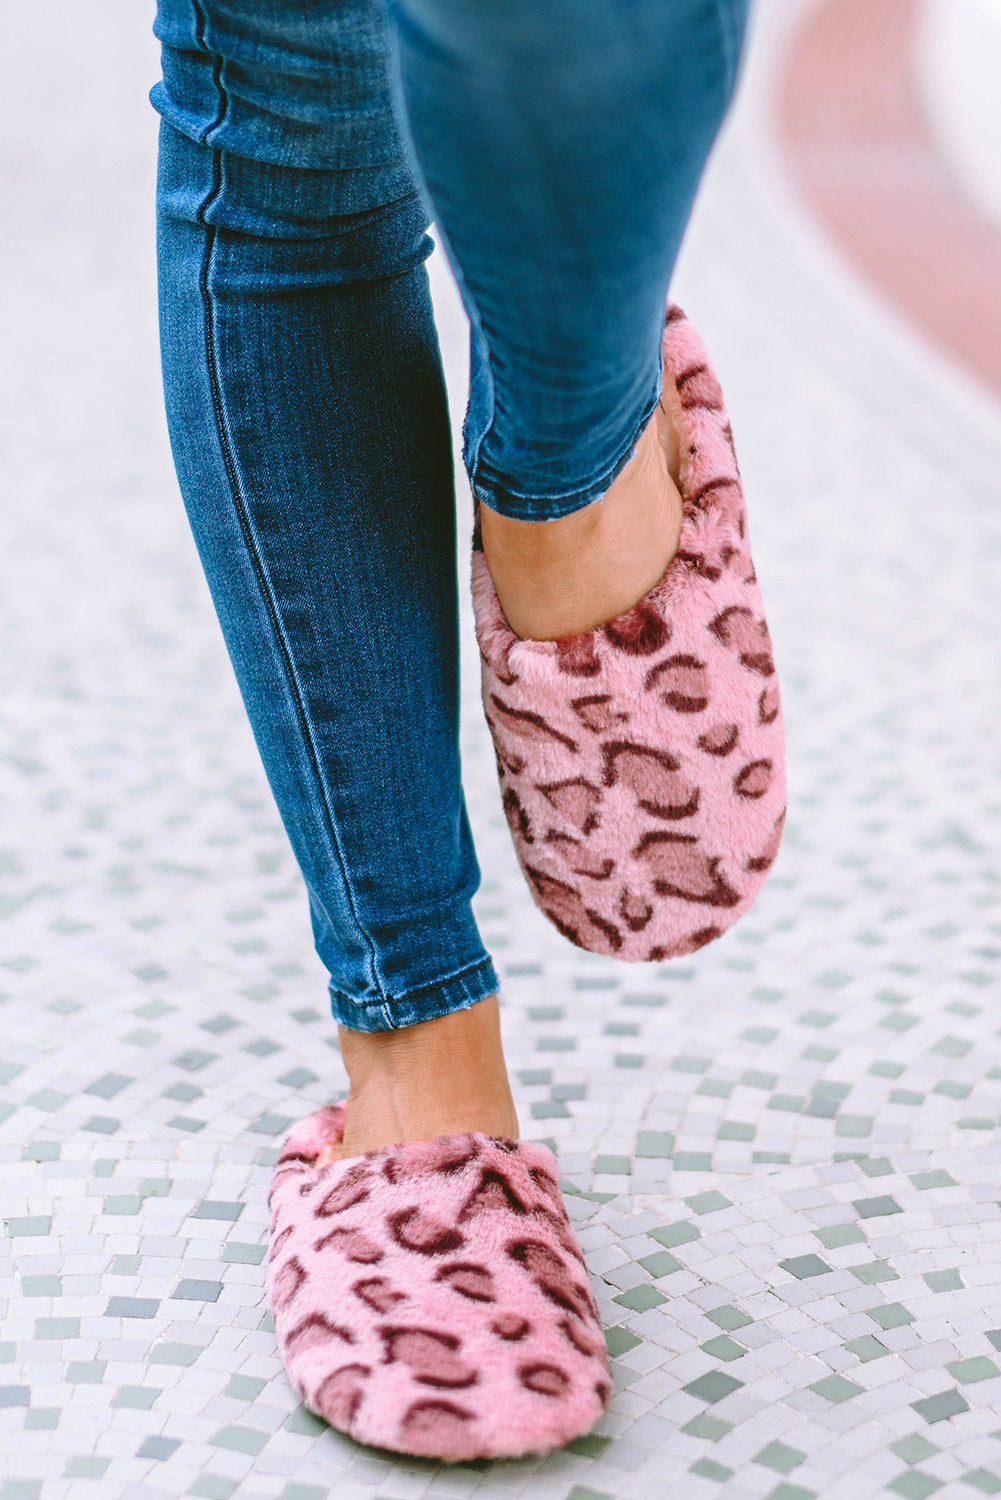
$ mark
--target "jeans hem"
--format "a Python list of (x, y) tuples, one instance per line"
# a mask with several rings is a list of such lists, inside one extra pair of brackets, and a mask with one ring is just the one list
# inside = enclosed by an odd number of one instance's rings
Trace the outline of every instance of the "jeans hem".
[(541, 521), (555, 520), (583, 508), (597, 500), (604, 494), (632, 457), (639, 439), (655, 411), (660, 395), (660, 387), (645, 409), (626, 446), (615, 461), (600, 477), (581, 489), (549, 495), (530, 496), (516, 491), (499, 479), (485, 479), (478, 474), (470, 476), (470, 487), (475, 500), (503, 515), (515, 519)]
[(498, 991), (499, 982), (492, 960), (486, 957), (469, 968), (399, 997), (373, 1001), (359, 1001), (331, 986), (329, 990), (332, 1015), (337, 1022), (349, 1030), (374, 1032), (398, 1029), (467, 1008)]

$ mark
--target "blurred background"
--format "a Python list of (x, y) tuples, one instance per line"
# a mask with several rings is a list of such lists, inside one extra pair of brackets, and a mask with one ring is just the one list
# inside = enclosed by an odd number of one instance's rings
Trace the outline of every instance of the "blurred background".
[[(358, 1448), (300, 1409), (281, 1372), (263, 1294), (267, 1178), (287, 1126), (345, 1088), (303, 892), (247, 729), (175, 487), (161, 410), (155, 325), (153, 211), (156, 119), (145, 98), (158, 73), (150, 7), (131, 0), (36, 0), (5, 14), (0, 66), (0, 1137), (4, 1239), (0, 1240), (0, 1500), (152, 1500), (190, 1494), (225, 1500), (373, 1500), (524, 1495), (531, 1500), (725, 1496), (796, 1500), (1001, 1493), (1001, 1321), (997, 1309), (1001, 1095), (1001, 663), (1001, 0), (758, 0), (739, 98), (710, 164), (673, 290), (707, 337), (732, 417), (789, 725), (790, 810), (784, 847), (756, 907), (730, 934), (679, 964), (624, 966), (571, 949), (531, 906), (509, 844), (481, 713), (463, 553), (463, 749), (467, 791), (484, 876), (476, 913), (502, 973), (504, 1026), (525, 1134), (556, 1148), (614, 1355), (616, 1397), (596, 1433), (547, 1458), (449, 1468)], [(465, 327), (453, 286), (437, 254), (430, 264), (456, 427), (464, 400)], [(459, 475), (465, 548), (469, 499)]]

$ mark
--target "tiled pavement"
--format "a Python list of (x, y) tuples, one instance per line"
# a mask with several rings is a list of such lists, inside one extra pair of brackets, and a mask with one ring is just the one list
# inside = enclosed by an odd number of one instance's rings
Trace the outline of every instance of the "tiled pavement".
[[(78, 9), (39, 0), (8, 23), (0, 170), (18, 208), (0, 250), (0, 285), (11, 292), (0, 393), (5, 432), (0, 650), (0, 1005), (5, 1317), (0, 1335), (0, 1500), (152, 1500), (183, 1495), (256, 1500), (660, 1497), (793, 1500), (1001, 1494), (1001, 804), (998, 741), (1001, 426), (975, 393), (869, 299), (798, 214), (772, 159), (764, 110), (781, 5), (764, 4), (742, 102), (713, 167), (677, 281), (677, 296), (703, 327), (724, 379), (750, 497), (755, 551), (783, 679), (789, 728), (791, 811), (786, 843), (758, 905), (730, 935), (677, 965), (625, 967), (574, 951), (533, 911), (506, 840), (467, 632), (466, 780), (485, 878), (477, 910), (504, 973), (505, 1026), (526, 1133), (555, 1142), (615, 1356), (617, 1396), (595, 1434), (544, 1460), (444, 1467), (358, 1448), (298, 1409), (278, 1364), (262, 1291), (267, 1175), (284, 1127), (344, 1084), (298, 881), (254, 755), (175, 496), (159, 415), (151, 305), (147, 16), (109, 0), (95, 36)], [(22, 62), (45, 31), (47, 89)], [(449, 358), (462, 362), (453, 306), (442, 300)]]

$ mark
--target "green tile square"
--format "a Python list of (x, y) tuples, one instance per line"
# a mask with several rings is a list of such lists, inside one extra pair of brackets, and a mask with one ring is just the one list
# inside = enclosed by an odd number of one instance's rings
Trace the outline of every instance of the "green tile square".
[(23, 1275), (21, 1279), (21, 1286), (22, 1294), (25, 1298), (38, 1297), (57, 1297), (62, 1295), (62, 1279), (59, 1275), (48, 1274), (46, 1275)]
[(724, 1122), (717, 1132), (717, 1139), (721, 1141), (749, 1141), (755, 1138), (756, 1132), (755, 1126), (738, 1122)]
[(735, 1086), (733, 1082), (725, 1080), (708, 1078), (702, 1080), (695, 1090), (696, 1095), (728, 1099), (731, 1095)]
[(764, 1500), (817, 1500), (817, 1493), (803, 1487), (782, 1482), (767, 1494)]
[(890, 1103), (916, 1107), (921, 1105), (927, 1097), (923, 1092), (905, 1089), (895, 1089), (890, 1091), (888, 1098)]
[(678, 1056), (670, 1065), (673, 1070), (690, 1073), (705, 1073), (711, 1065), (711, 1059), (691, 1056)]
[(755, 1456), (752, 1461), (765, 1467), (771, 1468), (782, 1474), (787, 1474), (804, 1461), (807, 1456), (805, 1452), (796, 1449), (779, 1441), (772, 1441)]
[(758, 1044), (767, 1044), (771, 1042), (779, 1035), (776, 1028), (757, 1025), (752, 1025), (741, 1031), (740, 1038)]
[(26, 1145), (22, 1155), (22, 1160), (40, 1161), (47, 1161), (58, 1160), (60, 1155), (60, 1143), (49, 1141), (36, 1141)]
[(737, 1308), (731, 1305), (723, 1305), (706, 1314), (707, 1318), (721, 1328), (728, 1332), (733, 1332), (752, 1323), (753, 1319)]
[(138, 1298), (121, 1295), (109, 1296), (106, 1316), (139, 1319), (151, 1319), (156, 1317), (160, 1306), (158, 1298)]
[(805, 1097), (776, 1093), (771, 1096), (765, 1105), (767, 1109), (785, 1112), (802, 1112), (806, 1102)]
[(724, 1421), (706, 1412), (698, 1414), (682, 1427), (681, 1431), (688, 1435), (714, 1442), (718, 1441), (732, 1430), (732, 1424)]
[(891, 1451), (904, 1462), (912, 1465), (942, 1451), (919, 1434), (912, 1433), (889, 1445)]
[(801, 1056), (806, 1060), (813, 1060), (826, 1063), (833, 1061), (839, 1056), (839, 1051), (834, 1048), (814, 1043), (803, 1049)]
[(825, 1248), (830, 1249), (838, 1248), (866, 1241), (865, 1232), (855, 1223), (844, 1223), (824, 1227), (813, 1232)]
[(613, 1301), (634, 1312), (645, 1312), (664, 1304), (668, 1299), (659, 1292), (651, 1285), (644, 1283), (614, 1297)]
[(549, 1100), (547, 1101), (535, 1101), (530, 1104), (532, 1119), (572, 1118), (565, 1102)]
[(958, 1186), (956, 1179), (947, 1171), (941, 1168), (932, 1170), (917, 1172), (909, 1175), (909, 1180), (920, 1190), (951, 1186)]
[(212, 1445), (257, 1457), (268, 1441), (268, 1433), (240, 1425), (228, 1425), (219, 1429), (208, 1441)]
[(895, 1480), (886, 1485), (886, 1489), (909, 1500), (923, 1500), (942, 1487), (942, 1482), (913, 1468), (901, 1475)]
[(783, 1260), (779, 1263), (780, 1267), (798, 1279), (805, 1279), (828, 1273), (832, 1270), (820, 1257), (811, 1253)]
[(38, 1500), (41, 1490), (41, 1481), (25, 1479), (8, 1479), (0, 1484), (0, 1500)]
[(732, 1201), (716, 1190), (711, 1190), (686, 1197), (683, 1201), (697, 1214), (702, 1215), (733, 1206)]
[(127, 1385), (120, 1388), (111, 1402), (112, 1406), (140, 1410), (150, 1410), (156, 1398), (161, 1394), (161, 1389)]
[(813, 1008), (803, 1013), (796, 1018), (799, 1024), (819, 1029), (823, 1029), (834, 1023), (837, 1019), (837, 1014)]
[(890, 1281), (899, 1279), (898, 1273), (885, 1261), (874, 1261), (861, 1265), (853, 1266), (848, 1268), (853, 1276), (865, 1285), (875, 1285), (885, 1281)]
[(265, 1245), (252, 1245), (230, 1241), (224, 1246), (222, 1258), (224, 1262), (242, 1264), (259, 1265), (265, 1256), (267, 1248)]
[(970, 1472), (960, 1477), (961, 1481), (979, 1490), (985, 1494), (992, 1495), (1001, 1493), (1001, 1479), (990, 1471), (986, 1469), (981, 1468)]
[(153, 1346), (147, 1357), (149, 1363), (159, 1363), (187, 1367), (194, 1363), (202, 1352), (203, 1347), (168, 1341)]
[(748, 1069), (743, 1072), (738, 1082), (746, 1086), (767, 1091), (773, 1090), (778, 1079), (778, 1075), (776, 1074), (756, 1069)]
[(901, 1207), (891, 1195), (882, 1195), (860, 1200), (853, 1200), (853, 1205), (860, 1218), (864, 1219), (887, 1216), (903, 1212)]
[(712, 1170), (712, 1154), (708, 1152), (695, 1152), (675, 1151), (673, 1158), (673, 1166), (676, 1171), (686, 1171), (707, 1172)]
[(6, 1219), (7, 1229), (11, 1237), (38, 1237), (50, 1235), (51, 1227), (51, 1216), (18, 1216)]
[(640, 1258), (637, 1263), (653, 1278), (657, 1279), (683, 1269), (682, 1264), (672, 1255), (665, 1250)]
[(894, 1175), (895, 1169), (888, 1157), (864, 1157), (859, 1159), (859, 1169), (866, 1175), (872, 1178), (888, 1175)]
[(701, 1238), (701, 1231), (688, 1220), (679, 1220), (672, 1224), (648, 1231), (649, 1237), (654, 1239), (664, 1247), (670, 1249)]
[(968, 1404), (957, 1389), (949, 1389), (910, 1404), (929, 1424), (950, 1418), (970, 1409)]
[(224, 1395), (236, 1399), (249, 1401), (255, 1399), (267, 1383), (265, 1379), (238, 1374), (233, 1374), (230, 1379), (224, 1391)]
[(238, 1485), (238, 1481), (211, 1474), (203, 1474), (196, 1479), (186, 1493), (194, 1496), (205, 1497), (205, 1500), (228, 1500)]
[(889, 1013), (880, 1020), (879, 1025), (898, 1032), (904, 1032), (918, 1024), (919, 1018), (910, 1014), (898, 1011)]
[(780, 1164), (787, 1165), (791, 1163), (791, 1154), (786, 1152), (758, 1150), (752, 1153), (752, 1163)]
[(292, 1413), (283, 1425), (286, 1430), (297, 1435), (313, 1436), (328, 1430), (328, 1424), (305, 1407), (299, 1406)]
[(886, 1330), (907, 1325), (915, 1321), (914, 1316), (902, 1303), (897, 1302), (880, 1307), (869, 1309), (866, 1314), (877, 1323), (882, 1329)]
[(611, 1155), (598, 1155), (595, 1160), (594, 1167), (595, 1174), (629, 1175), (631, 1169), (631, 1162), (629, 1156)]
[(79, 1456), (69, 1459), (64, 1470), (63, 1477), (70, 1478), (93, 1479), (101, 1479), (110, 1465), (110, 1459), (91, 1455), (89, 1456)]
[(35, 1323), (35, 1338), (42, 1340), (59, 1340), (76, 1338), (80, 1336), (80, 1319), (76, 1317), (47, 1317), (37, 1319)]
[(874, 1126), (874, 1117), (868, 1115), (841, 1113), (835, 1123), (835, 1135), (841, 1137), (866, 1137), (871, 1134)]
[(289, 1481), (278, 1496), (278, 1500), (328, 1500), (330, 1492), (326, 1486), (318, 1486), (301, 1482)]
[(613, 1496), (608, 1491), (600, 1491), (585, 1485), (575, 1484), (567, 1495), (566, 1500), (613, 1500)]
[(623, 1326), (609, 1327), (605, 1332), (605, 1340), (609, 1355), (613, 1358), (618, 1357), (639, 1345), (643, 1340)]
[(955, 1057), (963, 1057), (971, 1050), (973, 1043), (969, 1040), (952, 1035), (947, 1035), (931, 1046), (930, 1051), (946, 1056)]
[(690, 1472), (698, 1476), (722, 1482), (732, 1476), (734, 1470), (705, 1457), (698, 1460), (690, 1466)]
[(669, 1158), (674, 1148), (675, 1142), (675, 1136), (669, 1132), (644, 1130), (638, 1133), (636, 1143), (635, 1154), (636, 1158)]
[(118, 1254), (113, 1259), (109, 1270), (110, 1274), (128, 1276), (135, 1275), (138, 1271), (142, 1260), (138, 1254)]
[(845, 1343), (844, 1347), (863, 1363), (883, 1357), (889, 1353), (888, 1348), (884, 1345), (873, 1335), (866, 1334)]
[(99, 1384), (103, 1382), (107, 1361), (94, 1360), (90, 1361), (73, 1361), (68, 1364), (65, 1380), (71, 1384), (81, 1384), (88, 1383)]
[(712, 1358), (721, 1359), (728, 1362), (743, 1357), (747, 1352), (746, 1348), (740, 1345), (726, 1335), (721, 1334), (698, 1346)]
[(26, 1430), (46, 1430), (51, 1431), (56, 1429), (62, 1414), (60, 1408), (33, 1408), (26, 1411), (24, 1425)]
[(45, 1112), (53, 1112), (61, 1107), (68, 1100), (69, 1096), (50, 1088), (43, 1088), (27, 1099), (26, 1104)]
[(568, 1450), (578, 1456), (588, 1458), (599, 1458), (611, 1444), (612, 1439), (592, 1432), (575, 1439), (566, 1445)]
[(948, 1371), (959, 1383), (973, 1383), (999, 1376), (1001, 1372), (992, 1360), (984, 1356), (978, 1356), (972, 1358), (951, 1362), (945, 1366)]
[(972, 1087), (948, 1079), (940, 1081), (932, 1087), (931, 1092), (958, 1100), (965, 1100), (972, 1093)]
[(839, 1403), (861, 1393), (864, 1388), (840, 1375), (834, 1374), (822, 1378), (807, 1388), (834, 1404)]
[(743, 1386), (744, 1382), (720, 1371), (710, 1371), (682, 1387), (683, 1391), (708, 1404), (715, 1403)]

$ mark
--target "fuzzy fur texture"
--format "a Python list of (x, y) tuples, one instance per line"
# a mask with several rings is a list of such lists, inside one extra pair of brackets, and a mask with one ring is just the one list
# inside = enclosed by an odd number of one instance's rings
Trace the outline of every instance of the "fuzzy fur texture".
[(275, 1168), (269, 1198), (271, 1233), (266, 1282), (281, 1354), (292, 1387), (309, 1408), (362, 1443), (450, 1461), (513, 1456), (559, 1446), (587, 1432), (604, 1410), (612, 1388), (607, 1352), (579, 1247), (562, 1199), (554, 1156), (540, 1145), (468, 1133), (398, 1146), (320, 1167), (314, 1163), (322, 1146), (342, 1137), (344, 1112), (340, 1104), (318, 1112), (292, 1129)]
[(785, 813), (784, 731), (772, 650), (750, 552), (745, 502), (721, 390), (697, 331), (676, 306), (669, 307), (663, 335), (664, 377), (674, 379), (684, 413), (686, 464), (680, 546), (658, 585), (632, 609), (593, 631), (555, 641), (523, 640), (513, 633), (503, 614), (481, 550), (473, 552), (472, 589), (482, 667), (482, 697), (495, 746), (503, 803), (520, 863), (536, 903), (565, 936), (582, 948), (632, 961), (658, 960), (692, 952), (721, 934), (749, 909), (778, 850)]

